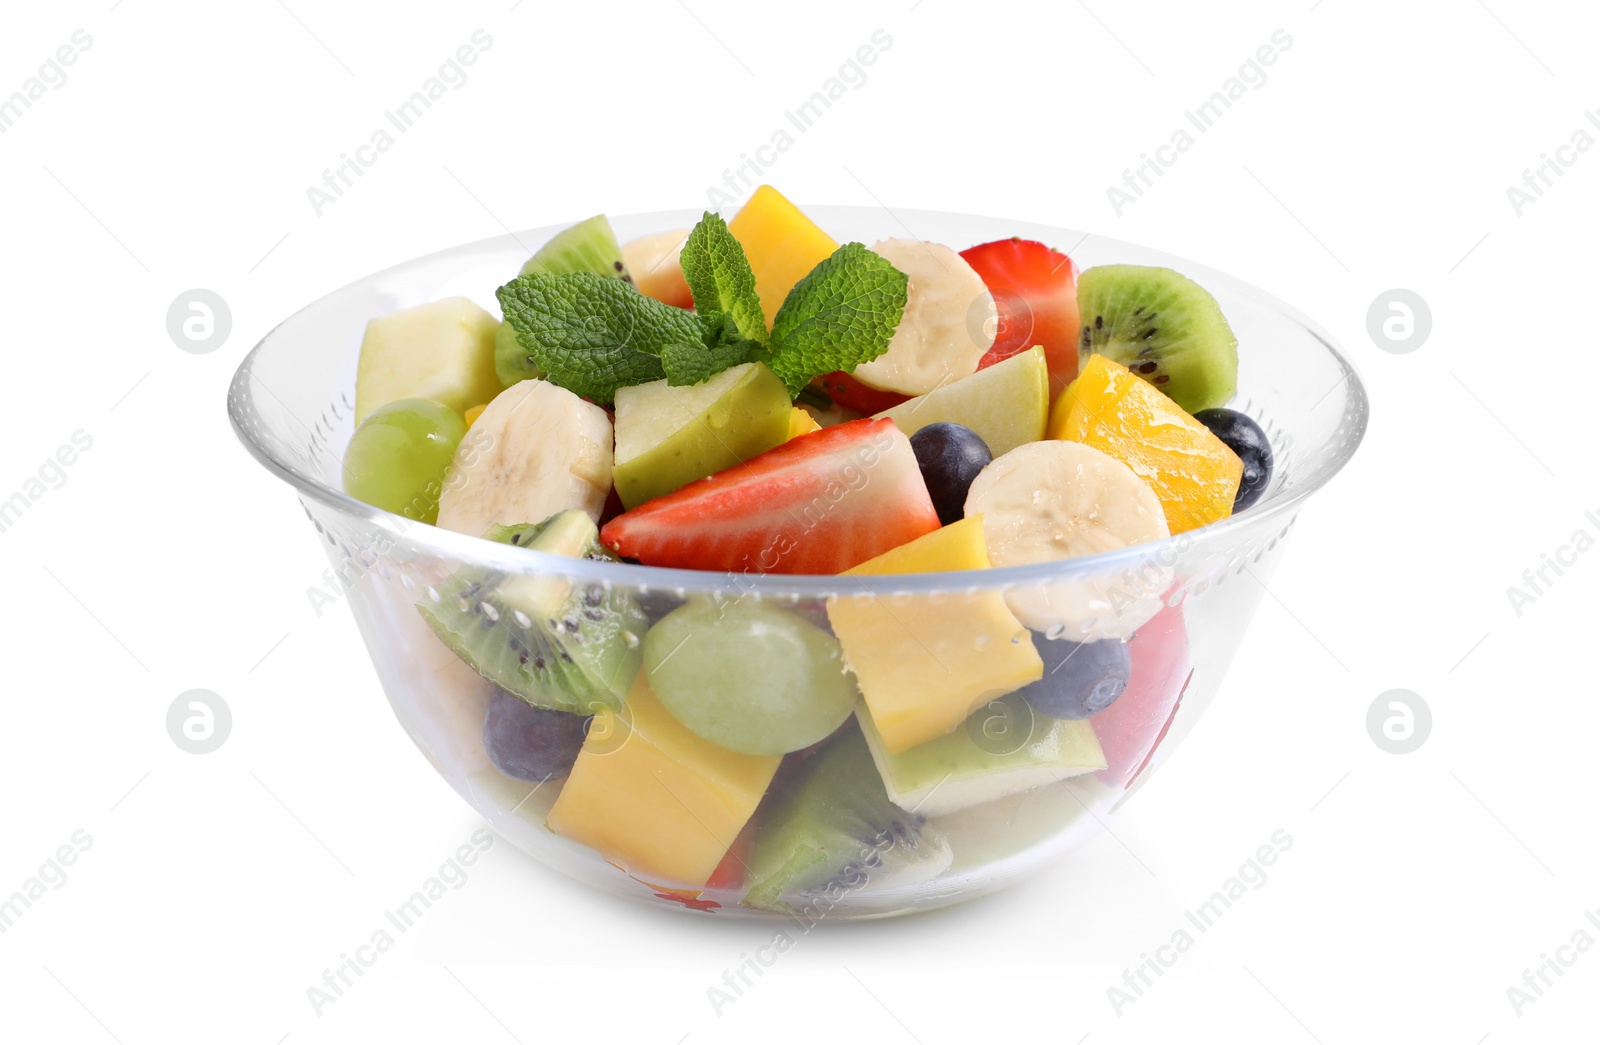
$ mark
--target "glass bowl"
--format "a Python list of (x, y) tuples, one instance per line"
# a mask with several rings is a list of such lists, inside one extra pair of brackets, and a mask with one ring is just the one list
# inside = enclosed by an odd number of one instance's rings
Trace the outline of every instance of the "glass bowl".
[[(238, 436), (261, 464), (295, 489), (338, 575), (395, 716), (430, 763), (503, 837), (551, 867), (622, 896), (699, 912), (841, 919), (883, 916), (935, 908), (994, 891), (1068, 852), (1160, 766), (1215, 696), (1303, 502), (1351, 459), (1368, 423), (1368, 402), (1359, 378), (1325, 332), (1285, 304), (1233, 278), (1139, 246), (1025, 222), (930, 212), (818, 206), (806, 212), (841, 242), (910, 235), (959, 248), (1011, 235), (1068, 249), (1080, 268), (1109, 263), (1168, 265), (1189, 275), (1215, 295), (1239, 337), (1239, 386), (1233, 405), (1258, 420), (1271, 439), (1276, 466), (1263, 499), (1236, 517), (1152, 544), (1043, 566), (877, 577), (727, 575), (566, 558), (436, 529), (356, 502), (342, 492), (340, 461), (349, 438), (358, 350), (368, 319), (443, 297), (463, 294), (499, 314), (494, 292), (556, 228), (485, 240), (398, 265), (328, 295), (280, 323), (244, 360), (230, 386), (228, 411)], [(636, 603), (653, 617), (686, 599), (735, 601), (790, 610), (826, 626), (833, 612), (881, 613), (907, 633), (882, 652), (914, 671), (932, 639), (1002, 647), (1030, 636), (987, 634), (980, 610), (995, 599), (1096, 589), (1120, 607), (1099, 624), (1128, 625), (1132, 672), (1127, 689), (1107, 710), (1065, 727), (996, 692), (981, 695), (970, 718), (898, 782), (900, 805), (890, 802), (853, 718), (824, 750), (786, 755), (774, 771), (741, 763), (738, 772), (685, 760), (667, 724), (604, 713), (589, 726), (580, 831), (605, 854), (545, 826), (554, 803), (574, 778), (522, 781), (501, 774), (486, 754), (482, 729), (494, 688), (440, 642), (418, 609), (450, 599), (473, 611), (450, 584), (462, 572), (473, 577), (561, 579), (600, 598)], [(700, 213), (686, 210), (612, 218), (620, 240), (694, 224)], [(686, 882), (681, 868), (703, 866), (706, 852), (726, 854), (708, 879)], [(588, 794), (597, 772), (615, 788), (608, 801)], [(765, 795), (741, 832), (753, 792)]]

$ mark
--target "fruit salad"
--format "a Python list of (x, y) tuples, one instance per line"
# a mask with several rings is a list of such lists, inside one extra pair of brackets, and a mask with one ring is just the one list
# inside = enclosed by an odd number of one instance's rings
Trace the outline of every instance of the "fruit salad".
[[(494, 294), (503, 318), (459, 296), (371, 319), (360, 350), (353, 433), (342, 461), (347, 494), (412, 521), (547, 555), (722, 574), (713, 594), (575, 580), (532, 565), (524, 572), (461, 565), (417, 602), (426, 641), (494, 686), (472, 727), (486, 773), (541, 789), (540, 824), (656, 891), (705, 910), (726, 902), (790, 913), (817, 895), (928, 882), (976, 860), (988, 825), (1013, 822), (1025, 802), (1053, 788), (1082, 807), (1133, 782), (1166, 732), (1192, 673), (1183, 605), (1169, 605), (1170, 561), (1151, 554), (1135, 587), (1050, 565), (1154, 543), (1249, 510), (1272, 484), (1273, 447), (1258, 423), (1230, 406), (1239, 370), (1236, 338), (1215, 298), (1179, 271), (1123, 264), (1081, 269), (1055, 245), (1017, 238), (972, 245), (900, 239), (840, 244), (777, 191), (762, 186), (728, 222), (716, 214), (621, 245), (602, 215), (558, 233)], [(989, 570), (1032, 566), (1042, 583), (986, 587), (978, 575), (931, 600), (875, 596), (863, 578)], [(768, 598), (751, 578), (772, 574), (840, 577), (827, 596)]]

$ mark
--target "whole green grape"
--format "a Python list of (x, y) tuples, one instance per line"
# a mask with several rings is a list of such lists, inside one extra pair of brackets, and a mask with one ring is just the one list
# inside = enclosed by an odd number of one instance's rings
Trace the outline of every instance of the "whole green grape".
[(795, 613), (747, 598), (719, 603), (696, 599), (664, 616), (647, 633), (641, 650), (649, 684), (668, 711), (693, 733), (731, 751), (764, 756), (802, 749), (827, 737), (852, 714), (858, 695), (853, 679), (845, 673), (841, 648), (832, 635)]
[(430, 525), (436, 522), (445, 478), (467, 427), (462, 416), (443, 404), (424, 398), (408, 398), (389, 403), (368, 415), (353, 434), (345, 453), (343, 470), (345, 492), (364, 503)]

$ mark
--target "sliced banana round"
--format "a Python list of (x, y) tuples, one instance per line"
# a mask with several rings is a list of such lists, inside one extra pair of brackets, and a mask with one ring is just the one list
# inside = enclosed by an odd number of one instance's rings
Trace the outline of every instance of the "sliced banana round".
[(993, 325), (980, 321), (994, 314), (994, 302), (981, 277), (958, 253), (940, 244), (907, 239), (887, 239), (874, 244), (871, 249), (909, 277), (906, 309), (884, 354), (855, 368), (851, 375), (869, 387), (916, 396), (973, 373), (993, 342)]
[(613, 444), (612, 425), (605, 411), (568, 390), (542, 380), (523, 380), (500, 393), (487, 407), (462, 440), (443, 487), (437, 526), (480, 537), (494, 526), (539, 522), (562, 510), (581, 509), (598, 521), (612, 482)]
[[(1170, 532), (1160, 503), (1151, 487), (1123, 463), (1087, 445), (1063, 440), (1043, 440), (1016, 448), (987, 465), (973, 481), (963, 510), (967, 516), (982, 515), (988, 555), (994, 566), (1042, 564), (1105, 552), (1166, 538)], [(1019, 586), (1006, 592), (1007, 603), (1018, 618), (1031, 629), (1075, 641), (1106, 638), (1127, 638), (1158, 611), (1171, 574), (1170, 563), (1152, 556), (1151, 561), (1081, 578)]]

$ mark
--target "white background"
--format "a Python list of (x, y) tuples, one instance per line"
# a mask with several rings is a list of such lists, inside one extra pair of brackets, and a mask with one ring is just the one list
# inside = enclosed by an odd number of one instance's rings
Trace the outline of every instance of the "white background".
[[(1505, 193), (1600, 107), (1594, 13), (1575, 3), (1458, 0), (1196, 3), (1016, 3), (684, 4), (170, 2), (10, 4), (0, 36), (0, 98), (82, 28), (94, 44), (0, 139), (0, 239), (6, 399), (0, 498), (11, 495), (79, 428), (93, 447), (0, 541), (7, 586), (0, 896), (18, 888), (80, 828), (93, 846), (0, 940), (0, 1038), (91, 1042), (544, 1041), (997, 1041), (1024, 1033), (1053, 1042), (1569, 1042), (1595, 1039), (1600, 951), (1589, 952), (1519, 1017), (1506, 992), (1600, 908), (1593, 740), (1600, 723), (1592, 656), (1600, 553), (1588, 553), (1518, 617), (1505, 592), (1596, 512), (1590, 322), (1600, 151), (1585, 154), (1520, 217)], [(773, 930), (621, 905), (499, 845), (340, 1001), (316, 1015), (305, 993), (479, 826), (475, 816), (427, 767), (391, 717), (345, 607), (311, 609), (326, 563), (293, 495), (248, 459), (225, 422), (224, 386), (245, 351), (281, 317), (366, 272), (460, 242), (585, 216), (693, 206), (879, 28), (893, 47), (766, 175), (795, 200), (1015, 215), (1144, 243), (1239, 275), (1294, 303), (1341, 339), (1369, 383), (1374, 422), (1358, 459), (1306, 511), (1215, 707), (1106, 835), (1012, 892), (931, 916), (813, 931), (719, 1017), (706, 992)], [(480, 27), (495, 41), (476, 67), (336, 204), (315, 215), (305, 192)], [(1269, 876), (1137, 1003), (1115, 1012), (1106, 993), (1279, 828), (1295, 840)], [(1105, 193), (1280, 28), (1294, 38), (1269, 75), (1120, 217)], [(217, 691), (233, 709), (233, 735), (215, 754), (190, 756), (168, 740), (164, 713), (180, 691)], [(167, 305), (194, 286), (218, 291), (232, 307), (232, 337), (208, 356), (182, 353), (166, 335)], [(1413, 755), (1384, 754), (1365, 731), (1368, 704), (1396, 686), (1422, 694), (1434, 713), (1432, 737)], [(1381, 352), (1367, 335), (1368, 305), (1394, 286), (1421, 293), (1434, 315), (1430, 339), (1408, 356)]]

